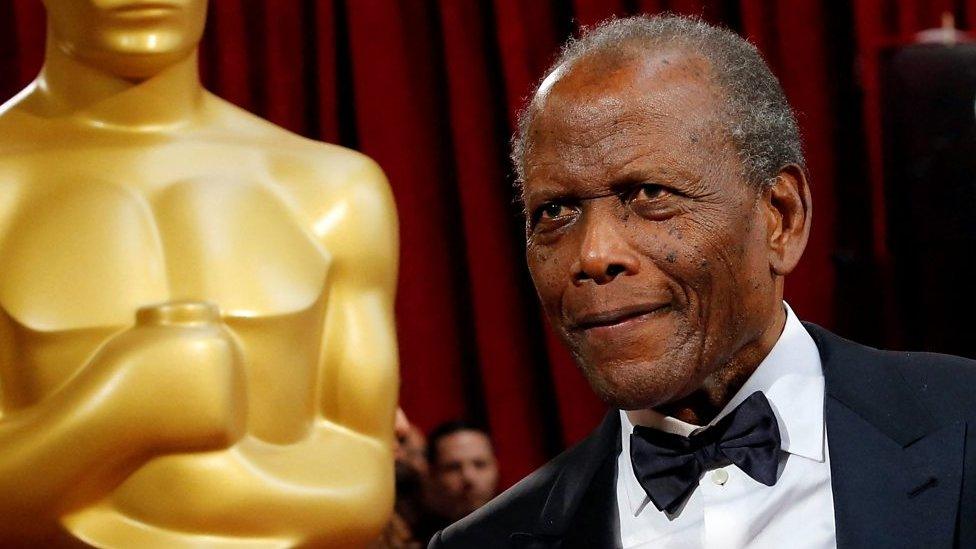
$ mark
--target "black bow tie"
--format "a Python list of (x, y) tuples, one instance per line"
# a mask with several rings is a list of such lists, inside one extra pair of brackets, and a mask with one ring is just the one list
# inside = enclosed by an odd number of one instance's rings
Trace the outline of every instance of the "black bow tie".
[(776, 482), (780, 434), (775, 416), (764, 394), (756, 391), (716, 424), (685, 437), (637, 425), (630, 438), (632, 463), (637, 479), (657, 509), (673, 514), (697, 485), (703, 472), (708, 469), (733, 464), (757, 481), (771, 487)]

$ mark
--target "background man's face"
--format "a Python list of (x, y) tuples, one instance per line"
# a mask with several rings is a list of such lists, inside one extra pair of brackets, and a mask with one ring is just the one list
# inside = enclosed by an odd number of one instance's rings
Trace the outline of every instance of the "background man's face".
[(682, 52), (667, 51), (623, 61), (585, 57), (536, 98), (537, 113), (528, 131), (524, 195), (529, 217), (527, 227), (527, 262), (547, 316), (570, 349), (593, 388), (606, 402), (623, 409), (656, 407), (693, 393), (721, 366), (736, 361), (736, 352), (760, 336), (777, 304), (759, 191), (742, 179), (738, 156), (719, 125), (722, 92), (708, 80), (709, 66), (705, 59)]
[(432, 480), (436, 491), (435, 495), (444, 514), (451, 519), (458, 519), (477, 509), (489, 501), (495, 494), (498, 481), (498, 470), (497, 463), (490, 440), (482, 432), (463, 430), (445, 436), (437, 441), (437, 462), (432, 464)]

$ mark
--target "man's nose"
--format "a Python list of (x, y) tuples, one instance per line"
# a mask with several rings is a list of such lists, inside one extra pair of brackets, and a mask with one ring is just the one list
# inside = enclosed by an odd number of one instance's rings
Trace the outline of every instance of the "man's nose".
[(462, 481), (464, 486), (468, 487), (473, 485), (475, 480), (476, 472), (474, 467), (468, 467), (462, 468)]
[(640, 259), (624, 239), (611, 215), (603, 212), (595, 212), (585, 221), (583, 234), (580, 244), (579, 256), (572, 266), (573, 284), (580, 285), (589, 280), (599, 284), (609, 283), (619, 275), (631, 275), (639, 273)]

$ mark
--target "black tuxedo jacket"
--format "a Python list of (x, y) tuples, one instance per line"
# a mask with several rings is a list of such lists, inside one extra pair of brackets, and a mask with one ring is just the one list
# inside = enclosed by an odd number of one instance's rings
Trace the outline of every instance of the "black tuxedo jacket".
[[(825, 409), (837, 542), (839, 548), (976, 548), (976, 361), (946, 355), (881, 351), (847, 341), (815, 325), (805, 324), (821, 354), (825, 379)], [(618, 523), (615, 490), (616, 460), (620, 445), (618, 412), (612, 410), (594, 433), (468, 517), (437, 534), (431, 541), (430, 548), (607, 548), (618, 546)]]

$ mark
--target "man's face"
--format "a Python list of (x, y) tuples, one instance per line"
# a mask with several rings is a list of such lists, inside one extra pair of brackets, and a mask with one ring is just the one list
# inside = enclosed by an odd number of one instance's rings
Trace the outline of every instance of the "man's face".
[(102, 70), (127, 78), (147, 78), (192, 53), (201, 39), (205, 23), (207, 0), (45, 0), (51, 30), (59, 48), (68, 54)]
[(739, 352), (766, 330), (778, 304), (775, 278), (770, 271), (766, 216), (757, 187), (745, 181), (737, 154), (720, 127), (722, 92), (709, 81), (709, 65), (703, 58), (678, 51), (668, 51), (618, 62), (598, 58), (582, 59), (536, 97), (536, 115), (528, 131), (524, 195), (527, 211), (527, 262), (547, 317), (569, 347), (594, 390), (607, 402), (622, 409), (653, 408), (686, 396), (708, 382), (721, 366), (736, 362)]
[(445, 436), (437, 441), (437, 463), (432, 464), (432, 477), (437, 493), (435, 494), (448, 518), (456, 520), (479, 508), (494, 497), (498, 481), (498, 467), (490, 440), (481, 432), (464, 430)]

